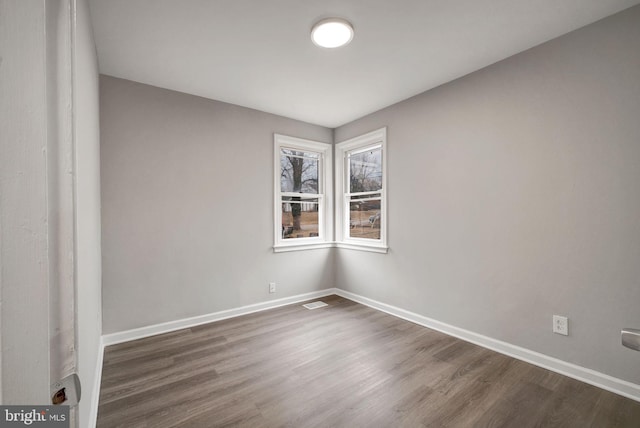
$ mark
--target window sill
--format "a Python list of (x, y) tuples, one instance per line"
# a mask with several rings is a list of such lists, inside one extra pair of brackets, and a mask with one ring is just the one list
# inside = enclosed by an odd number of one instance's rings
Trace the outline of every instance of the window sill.
[(336, 242), (334, 246), (338, 248), (341, 248), (355, 250), (370, 252), (380, 253), (384, 254), (388, 253), (389, 247), (384, 245), (376, 245), (368, 244), (356, 243)]
[(388, 251), (389, 247), (381, 245), (371, 245), (356, 243), (332, 242), (324, 242), (320, 243), (305, 243), (284, 245), (274, 246), (273, 249), (274, 253), (288, 252), (308, 250), (328, 248), (339, 248), (362, 251), (386, 254)]
[(282, 245), (278, 245), (273, 247), (274, 253), (286, 252), (308, 250), (326, 248), (331, 248), (335, 246), (333, 242), (321, 242), (317, 243), (305, 243)]

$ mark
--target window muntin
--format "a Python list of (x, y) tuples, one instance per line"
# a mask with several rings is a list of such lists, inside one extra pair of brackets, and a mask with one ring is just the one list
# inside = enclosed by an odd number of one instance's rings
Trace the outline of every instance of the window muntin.
[(276, 171), (275, 206), (275, 229), (274, 250), (279, 251), (317, 246), (330, 243), (332, 239), (331, 208), (332, 210), (331, 195), (327, 196), (327, 192), (331, 190), (331, 145), (276, 134), (274, 138), (275, 142), (275, 167)]

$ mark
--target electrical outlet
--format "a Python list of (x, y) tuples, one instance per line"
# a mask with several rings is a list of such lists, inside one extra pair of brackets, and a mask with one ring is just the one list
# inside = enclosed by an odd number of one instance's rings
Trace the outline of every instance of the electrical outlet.
[(269, 282), (269, 293), (276, 293), (276, 284), (275, 282), (271, 282), (270, 284)]
[(567, 336), (568, 334), (568, 318), (563, 316), (557, 315), (553, 315), (553, 331), (554, 333)]

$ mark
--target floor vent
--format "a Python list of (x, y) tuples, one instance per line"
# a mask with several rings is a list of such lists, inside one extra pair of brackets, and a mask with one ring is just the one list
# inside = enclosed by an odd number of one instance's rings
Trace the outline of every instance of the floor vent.
[(310, 310), (315, 309), (322, 307), (328, 306), (329, 305), (321, 301), (315, 301), (317, 302), (308, 303), (301, 306), (303, 306), (308, 309)]

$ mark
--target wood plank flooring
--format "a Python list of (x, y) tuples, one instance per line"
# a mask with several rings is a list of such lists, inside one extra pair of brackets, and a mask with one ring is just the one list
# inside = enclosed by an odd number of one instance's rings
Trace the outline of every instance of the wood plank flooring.
[(105, 350), (98, 420), (98, 427), (282, 427), (542, 427), (640, 427), (640, 403), (394, 317), (337, 296), (322, 298), (329, 306), (309, 311), (298, 304), (112, 346)]

